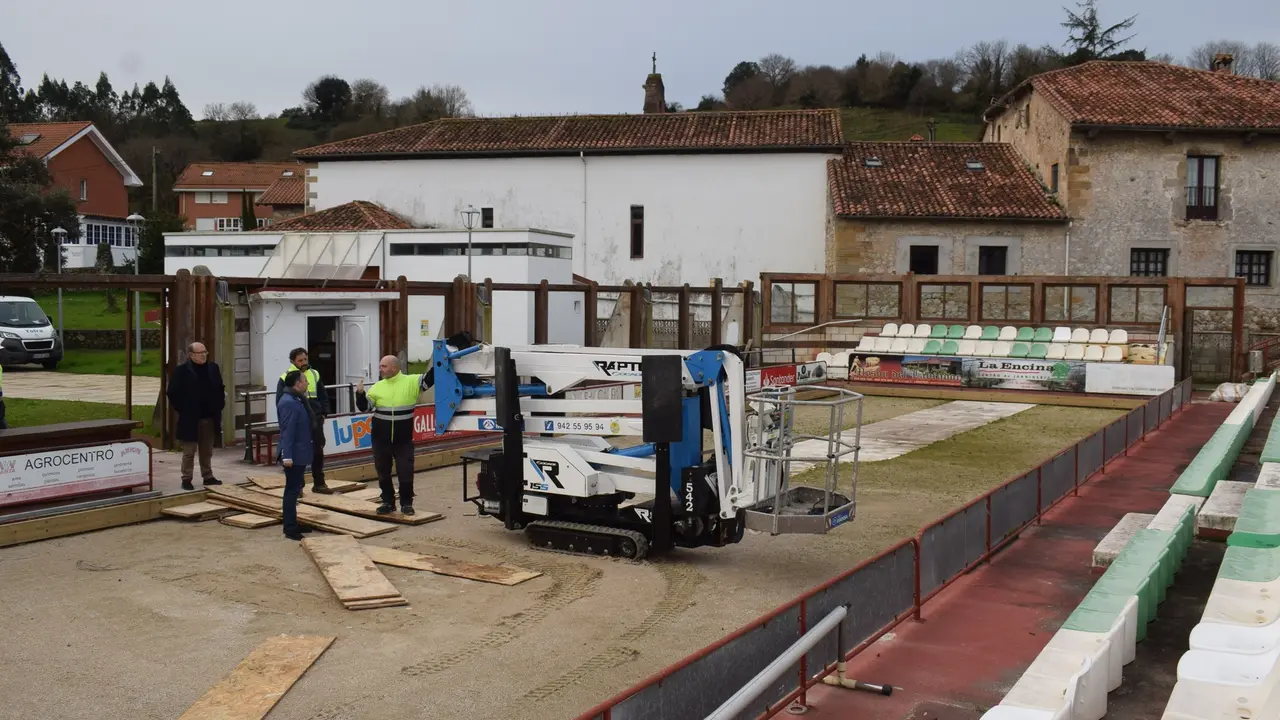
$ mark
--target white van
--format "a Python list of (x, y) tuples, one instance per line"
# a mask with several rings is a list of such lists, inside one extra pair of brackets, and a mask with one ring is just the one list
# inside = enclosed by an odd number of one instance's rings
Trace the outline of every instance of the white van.
[(63, 344), (48, 317), (33, 299), (26, 297), (0, 295), (0, 366), (18, 365), (31, 363), (40, 364), (47, 369), (54, 370), (63, 356)]

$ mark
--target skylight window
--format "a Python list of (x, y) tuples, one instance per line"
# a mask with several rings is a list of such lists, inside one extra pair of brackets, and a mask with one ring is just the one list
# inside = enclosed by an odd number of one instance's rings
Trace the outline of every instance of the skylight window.
[(27, 145), (31, 144), (41, 137), (39, 133), (28, 133), (23, 135), (19, 139), (19, 144), (23, 145)]
[(883, 163), (882, 159), (876, 156), (871, 156), (864, 159), (864, 166), (870, 168), (876, 168), (883, 167)]
[(283, 178), (284, 177), (293, 177), (294, 175), (294, 171), (288, 170), (282, 173)]
[(965, 165), (967, 170), (976, 171), (981, 171), (985, 170), (985, 165), (981, 162), (977, 160), (971, 159), (966, 161)]
[(206, 170), (202, 172), (202, 176), (206, 177), (210, 177), (214, 175), (214, 171), (212, 170)]

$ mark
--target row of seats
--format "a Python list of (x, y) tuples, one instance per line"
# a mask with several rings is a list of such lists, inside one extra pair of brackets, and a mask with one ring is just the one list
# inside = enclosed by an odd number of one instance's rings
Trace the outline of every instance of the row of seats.
[(887, 323), (880, 331), (880, 337), (948, 340), (975, 340), (1017, 342), (1099, 344), (1128, 344), (1127, 331), (1122, 329), (1113, 330), (1060, 327), (1052, 329), (1047, 328), (980, 326), (912, 324)]
[(1257, 420), (1270, 398), (1276, 383), (1276, 376), (1272, 375), (1255, 382), (1224, 422), (1201, 448), (1195, 457), (1182, 472), (1170, 490), (1172, 494), (1189, 495), (1208, 499), (1219, 481), (1226, 479), (1242, 447), (1250, 435)]
[(1280, 464), (1264, 463), (1257, 485), (1247, 491), (1223, 561), (1200, 621), (1190, 634), (1189, 649), (1178, 662), (1176, 683), (1162, 717), (1166, 720), (1199, 720), (1207, 718), (1280, 718)]
[(1079, 360), (1095, 362), (1121, 362), (1125, 359), (1127, 346), (1119, 345), (1089, 345), (1053, 343), (1033, 343), (994, 341), (950, 340), (893, 338), (863, 336), (854, 352), (874, 352), (894, 354), (914, 354), (956, 356), (1001, 357)]

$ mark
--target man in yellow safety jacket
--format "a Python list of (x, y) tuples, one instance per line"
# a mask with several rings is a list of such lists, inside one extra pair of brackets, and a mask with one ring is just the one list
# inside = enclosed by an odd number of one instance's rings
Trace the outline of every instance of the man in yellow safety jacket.
[(332, 494), (332, 490), (325, 485), (324, 472), (324, 455), (325, 439), (323, 430), (325, 418), (330, 412), (328, 394), (318, 372), (309, 365), (308, 351), (304, 348), (296, 348), (290, 352), (291, 365), (281, 374), (276, 391), (276, 404), (288, 389), (285, 380), (290, 371), (298, 370), (307, 378), (307, 400), (311, 407), (310, 417), (312, 418), (311, 432), (313, 451), (312, 471), (313, 481), (313, 492), (320, 494)]
[(413, 422), (414, 410), (420, 394), (432, 386), (434, 377), (431, 371), (424, 375), (407, 375), (401, 372), (398, 358), (390, 355), (382, 358), (379, 364), (380, 380), (365, 391), (362, 381), (357, 385), (356, 404), (361, 411), (372, 411), (371, 434), (375, 468), (378, 475), (382, 503), (377, 509), (378, 514), (394, 513), (396, 496), (391, 474), (393, 459), (399, 480), (400, 510), (407, 515), (414, 514), (413, 504), (414, 490), (413, 480), (414, 470)]

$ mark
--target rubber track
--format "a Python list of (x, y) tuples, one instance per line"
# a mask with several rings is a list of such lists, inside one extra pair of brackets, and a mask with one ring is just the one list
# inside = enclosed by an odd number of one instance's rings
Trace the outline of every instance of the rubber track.
[(529, 524), (526, 528), (526, 533), (529, 528), (540, 527), (558, 529), (574, 532), (611, 536), (631, 539), (636, 544), (637, 550), (636, 557), (630, 558), (605, 554), (589, 553), (582, 553), (554, 548), (549, 548), (533, 544), (530, 540), (529, 548), (546, 551), (548, 550), (563, 554), (580, 557), (615, 557), (626, 560), (642, 560), (648, 552), (648, 540), (639, 532), (597, 525), (560, 521), (536, 521)]

